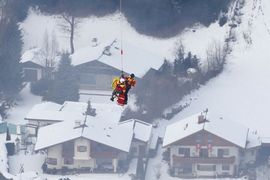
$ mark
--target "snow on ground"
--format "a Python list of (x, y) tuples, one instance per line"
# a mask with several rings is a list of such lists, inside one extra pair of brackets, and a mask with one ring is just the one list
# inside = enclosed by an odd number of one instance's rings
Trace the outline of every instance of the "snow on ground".
[[(43, 163), (45, 160), (45, 155), (43, 154), (34, 154), (24, 153), (22, 150), (20, 153), (13, 156), (11, 156), (8, 158), (10, 167), (10, 173), (13, 174), (19, 174), (22, 169), (25, 171), (23, 172), (29, 172), (33, 171), (38, 173), (38, 174), (42, 173), (42, 171), (41, 167)], [(32, 163), (29, 163), (30, 162)]]
[[(247, 16), (243, 16), (242, 24), (236, 29), (238, 39), (229, 58), (225, 67), (224, 72), (201, 88), (185, 98), (180, 104), (191, 99), (195, 99), (190, 105), (190, 106), (173, 118), (173, 122), (195, 113), (200, 112), (206, 108), (213, 112), (212, 118), (220, 118), (237, 121), (258, 132), (262, 136), (270, 137), (269, 125), (270, 89), (270, 83), (269, 79), (270, 75), (270, 56), (269, 52), (270, 40), (270, 36), (263, 22), (267, 22), (270, 27), (270, 2), (266, 0), (261, 0), (264, 10), (264, 16), (259, 10), (260, 6), (255, 7), (256, 9), (252, 11), (253, 1), (246, 1), (246, 5), (243, 9), (243, 13)], [(252, 44), (249, 46), (243, 37), (243, 33), (251, 29), (247, 29), (252, 27), (251, 32)], [(255, 13), (256, 17), (249, 16), (250, 12)], [(268, 21), (264, 21), (266, 17)]]
[(23, 119), (25, 118), (27, 114), (31, 109), (36, 104), (41, 102), (41, 98), (40, 96), (36, 96), (30, 93), (30, 84), (27, 84), (25, 88), (19, 93), (19, 98), (17, 102), (16, 101), (17, 105), (12, 108), (8, 113), (9, 113), (7, 120), (9, 123), (18, 124), (26, 124), (27, 122), (27, 121)]
[[(225, 36), (227, 36), (228, 26), (219, 27), (218, 23), (214, 23), (208, 27), (205, 27), (200, 25), (193, 28), (193, 30), (188, 29), (177, 36), (167, 39), (162, 39), (154, 38), (139, 34), (134, 30), (124, 17), (117, 13), (100, 18), (94, 17), (82, 18), (76, 31), (74, 40), (75, 48), (75, 52), (72, 56), (73, 65), (76, 65), (99, 58), (105, 46), (109, 45), (115, 40), (117, 41), (111, 50), (112, 54), (111, 56), (102, 56), (99, 60), (121, 70), (123, 64), (124, 71), (135, 73), (137, 77), (142, 77), (151, 67), (158, 69), (165, 58), (173, 61), (176, 43), (181, 39), (185, 47), (186, 52), (191, 51), (200, 58), (205, 58), (205, 51), (213, 41), (223, 41)], [(35, 56), (30, 53), (35, 53), (37, 49), (42, 47), (45, 31), (51, 36), (56, 35), (61, 50), (69, 50), (69, 40), (67, 35), (61, 30), (60, 25), (62, 21), (59, 16), (50, 16), (41, 14), (38, 10), (30, 10), (27, 18), (20, 26), (22, 30), (24, 43), (23, 54), (23, 61), (28, 60)], [(122, 62), (119, 48), (121, 47), (121, 41), (124, 53)], [(97, 38), (98, 42), (97, 41), (98, 46), (93, 47), (92, 38)], [(41, 62), (37, 58), (35, 61)]]

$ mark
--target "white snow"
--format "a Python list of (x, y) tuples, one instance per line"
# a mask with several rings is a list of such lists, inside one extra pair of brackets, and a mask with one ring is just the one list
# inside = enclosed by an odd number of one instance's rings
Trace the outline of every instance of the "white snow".
[(40, 96), (36, 96), (30, 93), (30, 84), (27, 84), (25, 88), (19, 93), (19, 98), (17, 102), (16, 101), (17, 105), (15, 107), (11, 108), (12, 109), (8, 112), (8, 116), (7, 120), (9, 123), (18, 124), (25, 124), (28, 122), (24, 120), (24, 119), (29, 111), (31, 110), (34, 105), (42, 101)]
[[(192, 99), (190, 106), (173, 118), (171, 122), (173, 122), (201, 111), (207, 108), (211, 111), (211, 118), (216, 118), (223, 117), (224, 120), (231, 120), (239, 122), (250, 128), (253, 131), (257, 131), (260, 137), (270, 137), (269, 124), (270, 90), (270, 83), (269, 79), (270, 75), (270, 65), (269, 61), (270, 57), (269, 51), (270, 43), (270, 34), (267, 27), (270, 27), (270, 1), (262, 0), (258, 2), (254, 1), (255, 8), (253, 11), (253, 1), (245, 1), (246, 3), (243, 9), (244, 16), (241, 24), (236, 29), (237, 42), (234, 45), (232, 53), (228, 58), (224, 71), (218, 76), (196, 91), (185, 97), (179, 104), (183, 104), (191, 99)], [(247, 44), (246, 40), (243, 37), (243, 32), (249, 32), (252, 40), (252, 44)], [(260, 9), (263, 9), (264, 14), (261, 13)]]
[(131, 120), (124, 121), (119, 124), (132, 123), (134, 127), (134, 138), (137, 138), (135, 139), (140, 140), (144, 142), (149, 142), (149, 141), (151, 137), (152, 129), (152, 124), (147, 123), (137, 119), (129, 119)]
[[(85, 113), (87, 105), (86, 103), (70, 102), (66, 101), (63, 105), (55, 104), (57, 103), (47, 102), (43, 102), (34, 106), (24, 119), (29, 120), (36, 120), (57, 121), (71, 120), (78, 119), (83, 119), (84, 115), (83, 114)], [(74, 111), (70, 111), (70, 109), (74, 109)]]
[(201, 114), (199, 113), (196, 114), (191, 116), (184, 119), (178, 121), (178, 122), (168, 125), (164, 136), (163, 145), (165, 147), (177, 141), (203, 130), (222, 138), (242, 148), (246, 147), (248, 128), (236, 122), (224, 119), (214, 119), (210, 117), (208, 113), (206, 118), (208, 122), (202, 123), (198, 123), (198, 116)]

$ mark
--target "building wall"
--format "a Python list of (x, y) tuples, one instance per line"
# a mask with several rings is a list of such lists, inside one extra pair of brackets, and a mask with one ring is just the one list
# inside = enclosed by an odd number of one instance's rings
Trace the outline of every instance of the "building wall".
[[(198, 177), (203, 176), (208, 176), (227, 175), (234, 175), (235, 171), (235, 167), (238, 167), (240, 162), (239, 157), (239, 149), (236, 147), (229, 147), (231, 146), (225, 147), (212, 147), (211, 150), (205, 146), (201, 146), (201, 148), (209, 149), (208, 154), (209, 158), (213, 158), (218, 157), (218, 149), (228, 149), (229, 153), (228, 155), (224, 155), (223, 158), (235, 156), (235, 162), (232, 164), (225, 164), (219, 163), (221, 164), (214, 163), (210, 163), (206, 164), (202, 163), (192, 163), (192, 173), (193, 175)], [(196, 146), (171, 146), (170, 149), (170, 166), (173, 167), (173, 156), (180, 156), (184, 157), (184, 155), (178, 153), (179, 148), (189, 148), (190, 150), (190, 157), (199, 157), (199, 152), (200, 152)], [(208, 171), (202, 170), (197, 166), (206, 166), (204, 165), (209, 166), (211, 165), (216, 167), (213, 171)], [(176, 175), (178, 175), (178, 171), (176, 168)], [(227, 169), (228, 165), (230, 167)], [(224, 166), (224, 169), (221, 168)]]
[(111, 91), (111, 86), (113, 78), (117, 76), (114, 75), (98, 74), (85, 73), (81, 73), (80, 76), (80, 89), (89, 90), (106, 90)]
[(42, 77), (42, 70), (37, 68), (23, 68), (24, 78), (25, 81), (30, 82), (37, 81), (41, 79)]
[[(48, 168), (53, 169), (55, 168), (58, 169), (62, 168), (62, 145), (60, 144), (58, 145), (53, 146), (49, 148), (48, 149), (47, 162)], [(52, 164), (50, 161), (50, 159), (56, 159), (57, 161), (57, 163), (56, 164)]]
[[(83, 138), (79, 138), (69, 142), (74, 142), (74, 156), (68, 158), (66, 154), (65, 156), (67, 157), (63, 157), (63, 144), (56, 145), (48, 148), (47, 163), (49, 169), (61, 169), (64, 167), (71, 169), (78, 168), (76, 169), (85, 168), (94, 169), (98, 167), (97, 162), (97, 161), (101, 162), (105, 160), (103, 159), (107, 159), (106, 161), (110, 162), (113, 167), (113, 171), (117, 173), (118, 162), (121, 160), (125, 161), (127, 158), (128, 153), (124, 152), (119, 152), (117, 156), (114, 158), (108, 158), (104, 157), (92, 158), (91, 155), (91, 141), (88, 140)], [(51, 161), (57, 161), (57, 163), (52, 165)], [(65, 160), (69, 159), (70, 161), (68, 162)], [(71, 156), (70, 153), (69, 156)], [(101, 153), (103, 152), (98, 152)]]
[[(179, 175), (179, 171), (181, 174), (181, 170), (177, 168), (179, 167), (174, 167), (173, 156), (184, 157), (184, 154), (179, 153), (179, 148), (190, 148), (189, 154), (191, 158), (190, 163), (185, 161), (186, 164), (192, 164), (192, 172), (193, 176), (206, 176), (229, 175), (234, 175), (238, 170), (240, 164), (241, 158), (241, 153), (240, 155), (241, 148), (223, 139), (205, 131), (202, 131), (185, 138), (184, 138), (169, 146), (170, 150), (170, 166), (175, 169), (175, 175)], [(209, 159), (213, 158), (215, 159), (219, 159), (219, 154), (218, 156), (219, 149), (227, 149), (225, 154), (223, 154), (223, 158), (228, 158), (233, 157), (235, 158), (234, 163), (227, 164), (223, 164), (221, 159), (219, 164), (217, 161), (211, 163), (211, 159), (207, 164), (205, 163), (199, 163), (195, 161), (192, 161), (192, 157), (196, 157), (200, 158), (200, 153), (203, 149), (209, 156), (204, 158)], [(211, 166), (214, 166), (212, 170), (205, 170), (207, 169), (211, 169)], [(198, 162), (203, 162), (202, 160)], [(223, 166), (223, 171), (222, 169)]]
[(76, 139), (74, 143), (74, 152), (75, 152), (74, 156), (74, 160), (81, 160), (85, 161), (86, 160), (90, 160), (90, 141), (86, 139), (80, 138), (78, 139)]
[(243, 162), (246, 164), (251, 164), (255, 163), (257, 157), (258, 149), (260, 148), (253, 148), (251, 149), (246, 149), (244, 153), (244, 157)]
[(135, 155), (133, 156), (138, 157), (139, 155), (140, 149), (143, 149), (141, 148), (145, 149), (143, 155), (143, 156), (147, 155), (148, 149), (147, 143), (137, 140), (133, 140), (131, 146), (131, 151), (132, 155)]

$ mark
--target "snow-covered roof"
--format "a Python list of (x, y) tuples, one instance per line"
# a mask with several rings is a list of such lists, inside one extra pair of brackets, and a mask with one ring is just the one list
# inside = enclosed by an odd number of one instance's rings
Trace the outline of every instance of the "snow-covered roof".
[(208, 114), (207, 117), (208, 122), (198, 124), (198, 116), (202, 114), (200, 113), (197, 114), (193, 115), (177, 122), (169, 125), (167, 126), (164, 138), (163, 145), (163, 146), (167, 146), (177, 141), (203, 130), (207, 131), (234, 144), (242, 148), (246, 148), (246, 141), (248, 130), (249, 129), (244, 126), (239, 124), (238, 123), (223, 119), (210, 119)]
[(249, 130), (247, 139), (247, 143), (246, 147), (247, 149), (261, 146), (262, 142), (261, 138), (259, 136), (256, 131), (251, 131)]
[(82, 132), (82, 128), (75, 128), (75, 121), (66, 121), (40, 128), (38, 135), (37, 142), (34, 150), (39, 150), (58, 144), (71, 140), (76, 139), (81, 137), (98, 142), (117, 149), (128, 152), (132, 139), (133, 134), (132, 125), (128, 127), (115, 124), (114, 123), (110, 123), (110, 119), (104, 120), (97, 119), (93, 117), (88, 116), (86, 124), (88, 126), (84, 128), (83, 134)]
[(261, 140), (262, 143), (265, 144), (270, 144), (270, 137), (262, 137)]
[(24, 119), (28, 120), (38, 120), (55, 121), (74, 120), (83, 118), (87, 107), (87, 103), (66, 101), (63, 105), (58, 104), (50, 102), (43, 102), (34, 106)]
[[(96, 60), (120, 70), (122, 69), (122, 63), (121, 59), (120, 46), (117, 40), (114, 42), (115, 39), (101, 43), (97, 47), (88, 46), (84, 48), (78, 50), (71, 56), (73, 65), (77, 65)], [(130, 73), (134, 73), (137, 77), (141, 77), (151, 68), (159, 68), (165, 58), (154, 54), (144, 49), (138, 45), (135, 45), (135, 43), (125, 42), (124, 47), (125, 47), (123, 57), (123, 67), (124, 71)], [(103, 54), (104, 49), (111, 45), (110, 50), (111, 55), (110, 56)], [(147, 64), (144, 62), (148, 62)]]
[(148, 123), (138, 120), (135, 120), (135, 126), (134, 128), (135, 138), (142, 141), (147, 142), (150, 140), (151, 136), (152, 129), (152, 125)]
[(151, 138), (152, 130), (152, 124), (150, 124), (146, 122), (136, 119), (129, 119), (131, 120), (124, 121), (118, 124), (125, 124), (129, 123), (133, 124), (134, 128), (134, 138), (141, 141), (145, 142), (149, 142), (150, 138)]
[[(82, 123), (85, 119), (85, 115), (81, 115), (81, 117), (73, 119), (69, 117), (70, 121), (65, 121), (53, 124), (39, 129), (37, 141), (35, 148), (35, 150), (39, 150), (74, 139), (81, 137), (101, 143), (124, 151), (129, 151), (129, 147), (133, 136), (133, 124), (129, 123), (122, 125), (118, 125), (123, 109), (120, 107), (114, 104), (91, 103), (92, 108), (96, 108), (96, 116), (87, 116), (86, 125), (82, 134), (82, 128), (74, 128), (77, 121)], [(70, 113), (74, 111), (80, 112), (84, 112), (83, 109), (87, 107), (87, 103), (75, 102), (66, 101), (61, 107), (62, 110), (60, 112), (66, 113)]]

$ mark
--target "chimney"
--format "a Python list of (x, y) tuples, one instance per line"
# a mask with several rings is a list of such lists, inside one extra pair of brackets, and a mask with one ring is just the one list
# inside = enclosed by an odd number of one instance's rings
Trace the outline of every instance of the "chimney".
[(202, 114), (198, 116), (198, 124), (201, 124), (206, 122), (206, 120), (204, 116), (204, 114), (203, 116)]

